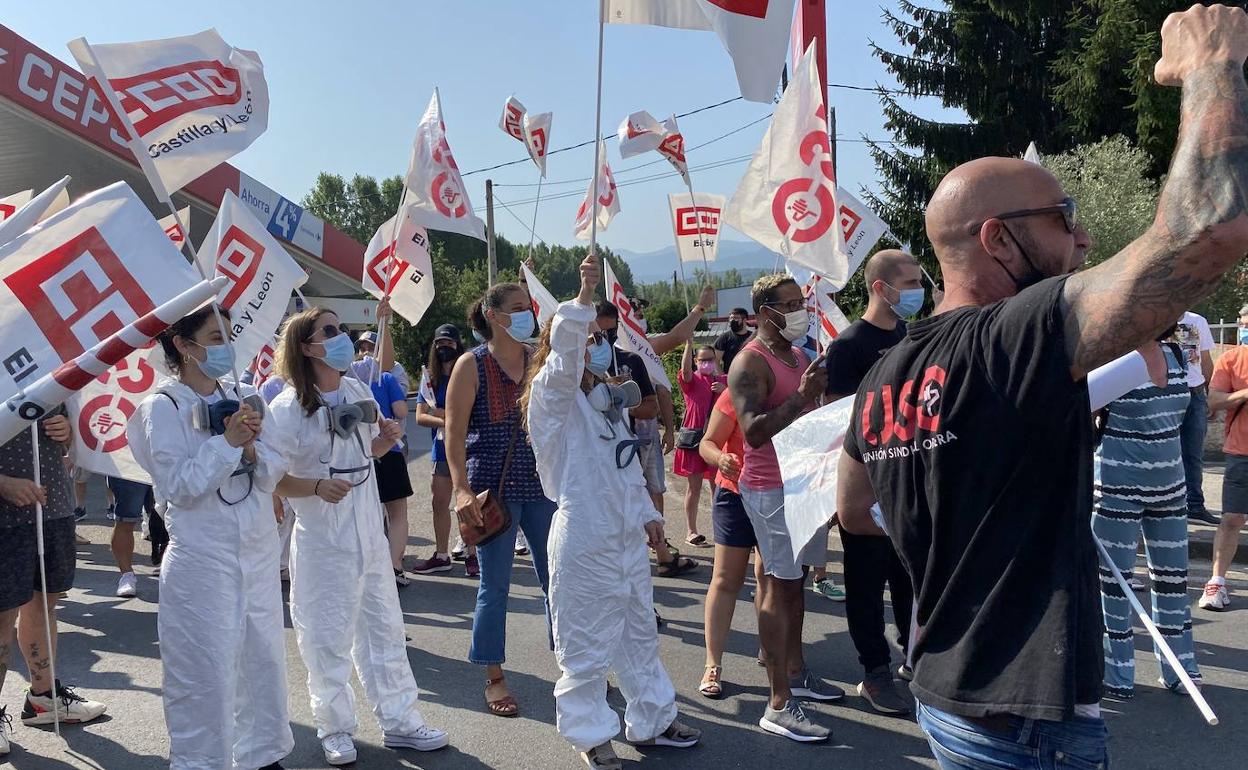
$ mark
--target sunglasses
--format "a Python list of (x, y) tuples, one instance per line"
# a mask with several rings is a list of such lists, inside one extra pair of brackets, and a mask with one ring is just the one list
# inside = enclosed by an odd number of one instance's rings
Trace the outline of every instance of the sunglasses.
[[(1000, 220), (1013, 219), (1052, 214), (1061, 214), (1068, 233), (1074, 234), (1079, 225), (1076, 202), (1071, 198), (1067, 197), (1058, 204), (1044, 207), (1007, 212), (988, 218)], [(978, 235), (984, 225), (989, 220), (985, 220), (971, 228), (969, 232), (972, 235)]]
[[(331, 339), (342, 333), (338, 327), (331, 325), (325, 325), (319, 329), (322, 333), (325, 340)], [(314, 342), (311, 336), (304, 341), (306, 342)], [(312, 333), (313, 337), (316, 332), (315, 328)]]
[(764, 306), (774, 308), (786, 313), (791, 312), (795, 312), (806, 307), (806, 299), (797, 299), (783, 303), (773, 302), (765, 303)]

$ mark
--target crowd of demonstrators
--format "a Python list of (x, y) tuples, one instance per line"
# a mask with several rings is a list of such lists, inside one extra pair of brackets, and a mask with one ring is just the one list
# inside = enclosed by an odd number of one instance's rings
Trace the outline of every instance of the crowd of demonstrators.
[(1215, 611), (1225, 611), (1230, 605), (1226, 581), (1226, 575), (1238, 546), (1240, 532), (1248, 515), (1248, 419), (1244, 419), (1243, 409), (1248, 402), (1248, 303), (1239, 310), (1237, 345), (1224, 352), (1217, 361), (1209, 385), (1209, 407), (1215, 411), (1225, 412), (1225, 433), (1223, 445), (1225, 464), (1222, 492), (1222, 514), (1214, 540), (1212, 574), (1199, 601), (1199, 608)]
[(450, 537), (452, 521), (451, 510), (453, 487), (444, 443), (446, 395), (451, 373), (456, 362), (464, 352), (459, 329), (453, 325), (447, 324), (437, 327), (429, 352), (426, 370), (428, 378), (428, 392), (420, 391), (417, 395), (416, 418), (417, 425), (430, 429), (432, 440), (430, 458), (431, 469), (430, 490), (434, 535), (434, 552), (431, 557), (416, 561), (411, 570), (414, 574), (431, 574), (451, 571)]

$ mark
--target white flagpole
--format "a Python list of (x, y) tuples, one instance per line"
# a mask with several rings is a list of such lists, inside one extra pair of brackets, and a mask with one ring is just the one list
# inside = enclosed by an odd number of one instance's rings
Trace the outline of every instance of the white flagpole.
[(1203, 717), (1210, 726), (1219, 725), (1219, 720), (1198, 688), (1194, 683), (1163, 636), (1139, 601), (1108, 553), (1100, 538), (1093, 534), (1093, 538), (1099, 551), (1102, 562), (1109, 567), (1115, 580), (1164, 657), (1176, 674)]
[[(45, 643), (49, 661), (49, 675), (52, 681), (51, 692), (53, 704), (54, 724), (54, 733), (60, 738), (59, 700), (58, 698), (54, 648), (52, 642), (51, 613), (48, 607), (48, 594), (46, 574), (45, 538), (43, 522), (43, 505), (36, 502), (35, 511), (36, 535), (43, 609), (45, 624)], [(30, 424), (33, 462), (33, 481), (37, 487), (41, 485), (39, 439), (39, 425), (37, 421)]]
[(528, 248), (527, 256), (531, 261), (534, 243), (536, 236), (535, 230), (540, 202), (540, 196), (544, 179), (544, 175), (540, 175), (537, 187), (536, 197), (534, 203), (534, 208), (532, 224), (530, 228), (531, 236), (530, 242)]
[[(691, 200), (691, 204), (694, 209), (696, 226), (699, 236), (701, 236), (701, 221), (700, 214), (691, 182), (691, 175), (686, 168), (686, 184)], [(698, 238), (703, 261), (709, 280), (711, 275), (711, 271), (706, 253), (704, 238), (700, 237)]]
[(604, 149), (601, 138), (602, 106), (602, 89), (606, 0), (600, 0), (600, 10), (597, 61), (595, 141), (594, 166), (591, 208), (590, 206), (591, 224), (589, 254), (596, 254), (597, 221), (599, 205), (599, 195), (600, 169), (602, 161), (601, 155)]

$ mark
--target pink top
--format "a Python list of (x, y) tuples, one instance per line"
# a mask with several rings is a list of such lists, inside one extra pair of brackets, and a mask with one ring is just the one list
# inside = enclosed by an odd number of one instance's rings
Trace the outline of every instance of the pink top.
[[(773, 373), (774, 386), (762, 406), (765, 411), (773, 410), (798, 391), (801, 378), (810, 362), (808, 357), (802, 349), (795, 347), (791, 348), (797, 364), (793, 367), (778, 358), (757, 339), (752, 339), (742, 350), (750, 350), (764, 358)], [(782, 487), (783, 483), (773, 444), (769, 441), (761, 447), (753, 448), (745, 441), (743, 465), (739, 483), (754, 490), (768, 490)]]
[(678, 383), (685, 400), (685, 408), (682, 427), (686, 428), (703, 429), (709, 420), (716, 396), (711, 389), (714, 382), (724, 382), (725, 378), (721, 376), (709, 377), (696, 372), (692, 373), (691, 378), (686, 380), (682, 372), (678, 377)]

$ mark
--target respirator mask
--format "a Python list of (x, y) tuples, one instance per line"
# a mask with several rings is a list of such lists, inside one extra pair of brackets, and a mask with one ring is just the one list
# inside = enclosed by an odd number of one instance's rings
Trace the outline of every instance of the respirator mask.
[[(587, 399), (594, 410), (603, 414), (608, 433), (599, 434), (599, 438), (610, 441), (618, 438), (616, 423), (623, 423), (624, 411), (637, 406), (641, 403), (641, 395), (639, 387), (635, 381), (630, 380), (617, 384), (599, 382), (587, 394)], [(616, 460), (617, 468), (623, 469), (631, 463), (642, 443), (634, 438), (628, 438), (619, 442), (616, 447)]]
[[(331, 434), (330, 458), (320, 460), (328, 466), (331, 479), (337, 474), (344, 475), (367, 472), (359, 482), (352, 482), (352, 487), (358, 487), (370, 479), (373, 465), (371, 454), (367, 451), (358, 430), (359, 424), (376, 424), (380, 417), (376, 402), (372, 400), (364, 400), (352, 403), (342, 403), (335, 406), (324, 406), (321, 411), (325, 420), (325, 428)], [(331, 465), (334, 448), (334, 443), (337, 438), (347, 439), (353, 435), (361, 451), (365, 464), (357, 467), (345, 468), (336, 468)]]
[[(202, 399), (196, 400), (192, 413), (192, 427), (197, 430), (206, 431), (213, 437), (225, 434), (227, 420), (240, 410), (240, 402), (234, 399), (225, 398), (224, 393), (218, 385), (217, 392), (223, 397), (218, 401), (211, 404)], [(244, 457), (229, 478), (247, 475), (248, 486), (247, 492), (237, 500), (229, 501), (217, 489), (217, 495), (221, 501), (231, 506), (236, 505), (246, 499), (252, 491), (255, 464)], [(243, 399), (242, 403), (246, 404), (259, 414), (266, 415), (266, 404), (258, 394), (252, 394)], [(163, 389), (158, 392), (171, 400), (177, 409), (178, 403), (171, 393)]]

